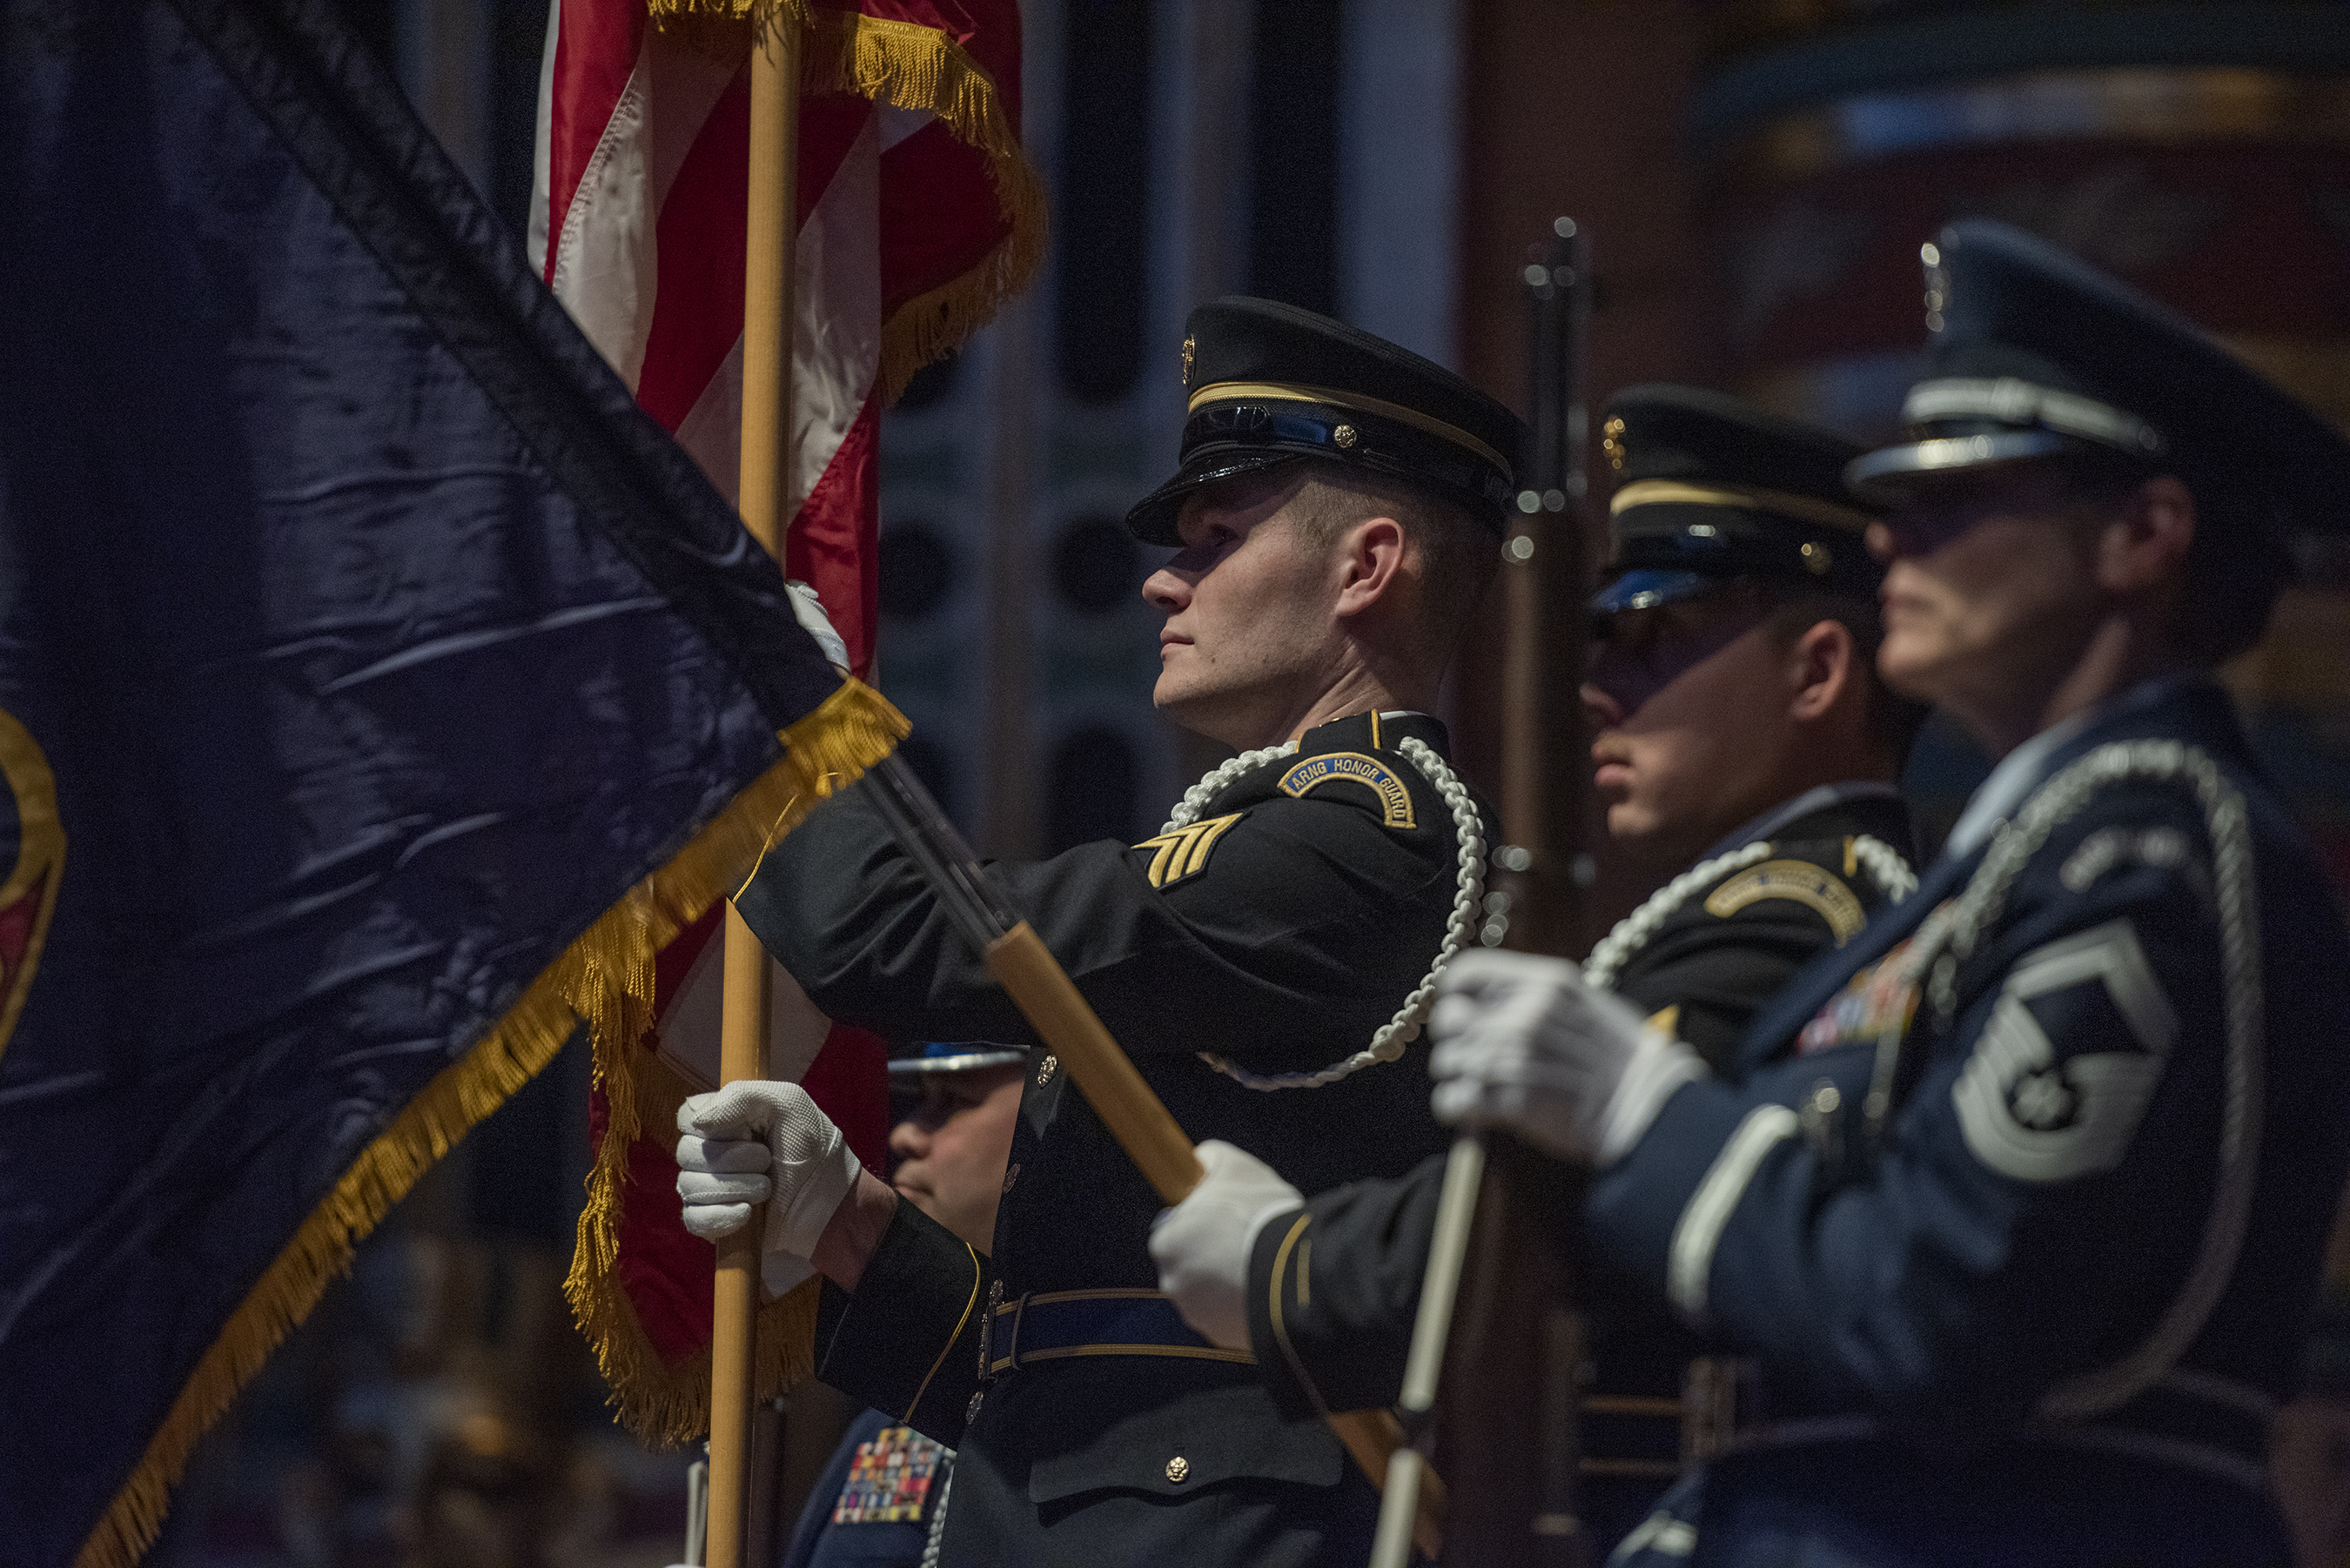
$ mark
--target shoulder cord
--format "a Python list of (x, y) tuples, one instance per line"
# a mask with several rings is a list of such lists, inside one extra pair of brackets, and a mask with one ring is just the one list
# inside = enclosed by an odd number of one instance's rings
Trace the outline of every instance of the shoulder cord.
[[(2002, 825), (1919, 970), (1931, 969), (1928, 994), (1945, 1029), (1956, 1012), (1956, 972), (1994, 923), (2018, 875), (2053, 833), (2106, 787), (2126, 782), (2184, 784), (2200, 806), (2214, 857), (2227, 1023), (2227, 1048), (2219, 1179), (2199, 1253), (2184, 1285), (2147, 1340), (2119, 1362), (2062, 1383), (2042, 1399), (2037, 1414), (2046, 1419), (2078, 1420), (2115, 1408), (2164, 1376), (2200, 1333), (2233, 1273), (2249, 1219), (2263, 1115), (2263, 1002), (2254, 865), (2248, 813), (2243, 799), (2204, 751), (2175, 741), (2109, 742), (2072, 763), (2032, 795), (2012, 819)], [(1870, 1116), (1879, 1121), (1890, 1109), (1872, 1092)]]
[[(1613, 928), (1593, 950), (1582, 967), (1585, 982), (1595, 989), (1611, 990), (1621, 971), (1686, 900), (1714, 881), (1771, 855), (1773, 844), (1759, 840), (1700, 864), (1671, 880)], [(1918, 878), (1907, 862), (1893, 846), (1869, 836), (1856, 836), (1851, 844), (1856, 861), (1868, 871), (1889, 900), (1898, 902), (1915, 891)]]
[(1767, 857), (1773, 847), (1767, 840), (1757, 840), (1723, 855), (1703, 861), (1668, 882), (1628, 915), (1620, 919), (1595, 947), (1582, 967), (1585, 982), (1594, 989), (1611, 990), (1625, 963), (1648, 942), (1658, 929), (1690, 897), (1719, 877)]
[(948, 1505), (951, 1499), (955, 1453), (954, 1449), (945, 1449), (939, 1467), (945, 1474), (932, 1514), (920, 1562), (920, 1568), (940, 1568), (941, 1545)]
[(1889, 902), (1904, 901), (1916, 891), (1919, 882), (1916, 871), (1897, 848), (1871, 836), (1858, 835), (1852, 839), (1851, 849), (1856, 863), (1866, 869), (1877, 882)]
[[(1404, 736), (1394, 746), (1434, 787), (1451, 812), (1455, 826), (1459, 865), (1456, 895), (1442, 941), (1430, 970), (1392, 1018), (1375, 1033), (1368, 1046), (1340, 1062), (1314, 1073), (1257, 1075), (1213, 1053), (1198, 1054), (1207, 1065), (1248, 1087), (1264, 1091), (1326, 1086), (1374, 1064), (1397, 1060), (1418, 1033), (1434, 1000), (1436, 979), (1471, 937), (1483, 888), (1484, 854), (1483, 824), (1470, 793), (1437, 752), (1417, 737)], [(1292, 748), (1273, 748), (1243, 755), (1224, 764), (1187, 793), (1167, 831), (1186, 826), (1231, 776)]]
[(1168, 835), (1192, 824), (1216, 794), (1246, 773), (1268, 762), (1294, 753), (1297, 743), (1291, 742), (1241, 753), (1214, 767), (1186, 791), (1160, 832)]

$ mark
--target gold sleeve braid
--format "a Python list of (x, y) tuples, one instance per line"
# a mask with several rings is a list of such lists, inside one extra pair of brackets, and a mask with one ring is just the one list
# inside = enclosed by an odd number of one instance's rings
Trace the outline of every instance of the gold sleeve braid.
[[(1310, 1399), (1317, 1414), (1327, 1419), (1330, 1407), (1308, 1374), (1289, 1339), (1284, 1323), (1284, 1298), (1291, 1258), (1312, 1219), (1311, 1212), (1300, 1214), (1280, 1243), (1272, 1270), (1269, 1303), (1271, 1326), (1291, 1371)], [(1301, 1303), (1305, 1299), (1305, 1282), (1301, 1276), (1298, 1293)]]
[(972, 1312), (979, 1301), (983, 1272), (975, 1251), (966, 1242), (966, 1250), (972, 1267), (972, 1282), (970, 1295), (961, 1316), (918, 1388), (900, 1421), (910, 1425), (920, 1401), (971, 1317)]

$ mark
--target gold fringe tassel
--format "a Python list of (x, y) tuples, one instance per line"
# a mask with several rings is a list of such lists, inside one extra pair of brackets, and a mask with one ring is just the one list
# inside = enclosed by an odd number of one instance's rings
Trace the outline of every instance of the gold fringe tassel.
[[(77, 1568), (131, 1568), (152, 1542), (193, 1447), (336, 1277), (348, 1272), (355, 1247), (436, 1160), (551, 1060), (583, 1021), (593, 1030), (599, 1080), (618, 1050), (640, 1054), (635, 1044), (650, 1014), (654, 950), (733, 888), (764, 847), (892, 749), (909, 726), (879, 693), (851, 680), (781, 735), (786, 753), (691, 841), (670, 864), (630, 890), (537, 977), (494, 1030), (426, 1086), (367, 1147), (304, 1222), (226, 1322), (77, 1557)], [(806, 1364), (810, 1352), (805, 1329), (796, 1346), (762, 1332), (761, 1362)], [(793, 1314), (778, 1311), (761, 1324), (785, 1327)], [(610, 1033), (633, 1022), (639, 1028), (623, 1038)]]
[(755, 31), (788, 23), (804, 30), (803, 84), (813, 90), (851, 91), (900, 109), (933, 113), (958, 139), (983, 152), (1008, 234), (976, 264), (959, 276), (900, 306), (884, 324), (879, 374), (883, 403), (893, 403), (916, 371), (955, 348), (1029, 284), (1045, 255), (1049, 213), (1040, 181), (1024, 155), (996, 83), (983, 67), (948, 34), (921, 25), (810, 5), (807, 0), (648, 0), (655, 26), (675, 29), (712, 53), (739, 58)]
[[(577, 1324), (594, 1351), (622, 1426), (644, 1441), (660, 1446), (681, 1445), (707, 1432), (712, 1370), (708, 1347), (683, 1362), (666, 1363), (650, 1339), (616, 1273), (629, 1146), (644, 1127), (671, 1128), (691, 1087), (657, 1056), (636, 1044), (651, 1023), (648, 1004), (644, 1024), (632, 1034), (595, 1034), (594, 1081), (605, 1096), (608, 1120), (588, 1182), (589, 1199), (578, 1225), (574, 1258), (565, 1288)], [(754, 1398), (764, 1400), (784, 1393), (814, 1375), (813, 1341), (820, 1287), (813, 1279), (785, 1296), (759, 1306), (754, 1335)]]

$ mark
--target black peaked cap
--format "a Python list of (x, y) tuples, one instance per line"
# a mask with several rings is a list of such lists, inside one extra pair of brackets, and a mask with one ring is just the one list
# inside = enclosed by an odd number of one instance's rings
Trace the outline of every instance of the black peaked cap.
[(1270, 300), (1229, 296), (1193, 309), (1187, 324), (1181, 367), (1188, 404), (1177, 473), (1132, 508), (1128, 528), (1147, 543), (1179, 545), (1177, 523), (1183, 496), (1206, 483), (1303, 458), (1318, 458), (1401, 478), (1460, 504), (1498, 531), (1513, 495), (1523, 427), (1508, 409), (1450, 371), (1383, 338), (1312, 312)]
[(2329, 423), (2229, 353), (2189, 319), (2059, 249), (2009, 225), (1971, 219), (1947, 226), (1924, 250), (1929, 348), (1926, 372), (1904, 403), (1910, 441), (1866, 454), (1847, 473), (1856, 491), (1891, 499), (1920, 481), (2047, 456), (2073, 456), (2176, 474), (2209, 510), (2225, 502), (2256, 536), (2228, 541), (2230, 547), (2281, 552), (2291, 535), (2337, 534), (2350, 527), (2350, 443)]
[(918, 1054), (893, 1055), (886, 1066), (893, 1089), (918, 1087), (922, 1081), (935, 1075), (975, 1071), (1025, 1062), (1028, 1054), (1025, 1047), (990, 1042), (928, 1042), (920, 1044)]
[(1650, 384), (1617, 392), (1603, 410), (1603, 450), (1616, 487), (1611, 503), (1611, 577), (1591, 601), (1596, 613), (1646, 607), (1707, 591), (1731, 578), (1752, 577), (1812, 584), (1860, 597), (1874, 597), (1883, 572), (1865, 548), (1864, 531), (1877, 513), (1847, 493), (1844, 471), (1865, 449), (1829, 431), (1767, 412), (1717, 391)]

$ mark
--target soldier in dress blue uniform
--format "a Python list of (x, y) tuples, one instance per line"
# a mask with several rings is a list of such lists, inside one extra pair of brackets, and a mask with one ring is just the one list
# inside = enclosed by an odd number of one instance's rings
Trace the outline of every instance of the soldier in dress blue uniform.
[[(893, 1100), (910, 1100), (890, 1135), (891, 1183), (900, 1196), (981, 1252), (992, 1251), (1000, 1199), (1030, 1054), (1025, 1049), (984, 1043), (932, 1043), (888, 1064)], [(896, 1421), (889, 1412), (868, 1409), (853, 1422), (816, 1485), (783, 1558), (784, 1568), (918, 1568), (942, 1518), (952, 1471), (954, 1450)]]
[(2257, 768), (2211, 666), (2257, 639), (2300, 535), (2343, 529), (2350, 452), (2337, 433), (2169, 312), (2048, 246), (1999, 224), (1965, 223), (1926, 247), (1929, 369), (1905, 405), (1912, 439), (1855, 463), (1855, 487), (1894, 506), (1871, 540), (1888, 565), (1881, 670), (1896, 687), (1939, 704), (2001, 758), (1914, 896), (1804, 974), (1754, 1023), (1728, 1074), (1556, 965), (1497, 954), (1456, 966), (1435, 1018), (1438, 1113), (1454, 1123), (1501, 1126), (1594, 1171), (1581, 1232), (1607, 1263), (1668, 1300), (1719, 1345), (1759, 1358), (1764, 1397), (1727, 1455), (1682, 1483), (1617, 1554), (1637, 1564), (2267, 1564), (2289, 1560), (2262, 1472), (2267, 1419), (2291, 1385), (2350, 1139), (2350, 941), (2314, 857)]
[[(1189, 408), (1178, 473), (1129, 514), (1139, 536), (1178, 551), (1143, 590), (1165, 616), (1156, 700), (1174, 719), (1241, 752), (1187, 794), (1162, 831), (1139, 845), (1098, 844), (993, 873), (1184, 1127), (1265, 1147), (1317, 1187), (1404, 1171), (1445, 1142), (1426, 1104), (1421, 1022), (1437, 971), (1475, 929), (1491, 819), (1447, 763), (1444, 725), (1429, 715), (1454, 644), (1492, 575), (1521, 428), (1507, 410), (1435, 365), (1339, 323), (1273, 303), (1231, 298), (1194, 311), (1181, 361)], [(1279, 1410), (1243, 1353), (1208, 1345), (1159, 1293), (1145, 1243), (1157, 1197), (1048, 1054), (1029, 1073), (991, 1259), (856, 1168), (830, 1124), (791, 1085), (738, 1085), (687, 1106), (679, 1153), (690, 1227), (720, 1234), (772, 1191), (764, 1251), (771, 1287), (823, 1273), (817, 1375), (958, 1452), (941, 1545), (944, 1563), (1359, 1563), (1369, 1547), (1377, 1498), (1325, 1424)], [(858, 790), (830, 800), (770, 854), (736, 907), (824, 1012), (895, 1038), (1035, 1038)]]
[[(1892, 783), (1923, 711), (1886, 692), (1874, 674), (1880, 568), (1862, 545), (1876, 513), (1847, 496), (1843, 473), (1861, 447), (1704, 389), (1659, 386), (1620, 391), (1603, 411), (1603, 447), (1612, 477), (1610, 576), (1591, 601), (1592, 658), (1584, 691), (1598, 788), (1617, 848), (1677, 873), (1596, 949), (1585, 972), (1725, 1070), (1753, 1014), (1812, 959), (1857, 933), (1866, 919), (1913, 888), (1909, 821)], [(1210, 1338), (1252, 1351), (1284, 1407), (1299, 1411), (1394, 1402), (1427, 1262), (1442, 1160), (1430, 1160), (1402, 1181), (1360, 1183), (1305, 1200), (1256, 1159), (1224, 1151), (1212, 1176), (1154, 1234), (1163, 1288)], [(1612, 1542), (1645, 1518), (1671, 1478), (1721, 1440), (1730, 1369), (1637, 1291), (1602, 1289), (1589, 1314), (1598, 1373), (1585, 1400), (1582, 1513), (1593, 1541)]]

